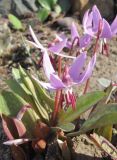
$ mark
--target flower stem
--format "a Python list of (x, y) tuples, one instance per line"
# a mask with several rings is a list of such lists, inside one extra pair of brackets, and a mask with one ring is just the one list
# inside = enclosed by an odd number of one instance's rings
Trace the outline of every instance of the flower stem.
[[(52, 117), (52, 124), (55, 125), (57, 118), (59, 110), (61, 98), (62, 91), (61, 90), (57, 90), (56, 92), (55, 101), (54, 109)], [(58, 76), (61, 77), (62, 63), (62, 57), (59, 57), (58, 62)]]
[[(94, 48), (93, 55), (95, 55), (98, 49), (98, 43), (102, 29), (102, 21), (100, 19), (99, 23), (97, 36)], [(85, 87), (83, 93), (84, 94), (86, 94), (87, 91), (89, 86), (89, 79), (91, 78), (88, 78), (86, 82)]]
[(86, 94), (87, 90), (88, 90), (90, 78), (88, 78), (86, 82), (85, 87), (83, 93), (84, 94)]

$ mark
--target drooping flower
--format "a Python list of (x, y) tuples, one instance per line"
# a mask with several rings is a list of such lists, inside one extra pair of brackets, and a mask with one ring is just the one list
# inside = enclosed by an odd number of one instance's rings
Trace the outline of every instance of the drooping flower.
[(96, 36), (99, 30), (99, 25), (101, 25), (100, 32), (100, 38), (109, 38), (109, 39), (117, 33), (117, 15), (111, 25), (109, 25), (109, 23), (103, 18), (102, 17), (99, 10), (98, 9), (96, 5), (94, 5), (90, 13), (90, 10), (87, 10), (83, 18), (83, 23), (84, 33), (87, 34), (88, 34), (94, 37)]
[(96, 5), (94, 5), (91, 11), (89, 10), (87, 10), (83, 18), (83, 23), (84, 33), (87, 34), (88, 34), (93, 37), (97, 38), (97, 37), (101, 39), (100, 48), (101, 52), (104, 54), (108, 55), (108, 50), (107, 39), (111, 39), (116, 33), (117, 35), (117, 15), (111, 25), (103, 18), (102, 17), (99, 10), (98, 9)]
[[(64, 34), (63, 36), (63, 34), (59, 36), (57, 34), (56, 40), (57, 38), (57, 42), (56, 42), (49, 47), (49, 50), (52, 52), (56, 53), (58, 50), (56, 50), (60, 48), (60, 52), (64, 47), (71, 48), (72, 46), (73, 41), (75, 41), (74, 44), (75, 45), (80, 49), (82, 49), (88, 46), (91, 40), (91, 36), (90, 35), (86, 33), (86, 34), (80, 37), (75, 24), (73, 21), (70, 29), (71, 31), (71, 38), (69, 41)], [(65, 38), (67, 40), (65, 41), (67, 42), (63, 43)]]
[[(75, 102), (74, 104), (75, 99), (74, 95), (72, 91), (72, 86), (80, 84), (87, 80), (91, 75), (96, 61), (96, 54), (94, 54), (86, 69), (84, 70), (86, 71), (82, 71), (86, 60), (87, 55), (86, 52), (81, 52), (81, 54), (77, 57), (68, 56), (63, 54), (57, 53), (56, 54), (60, 56), (70, 58), (74, 58), (73, 64), (70, 66), (68, 66), (66, 65), (63, 72), (63, 77), (60, 78), (56, 73), (51, 63), (50, 58), (48, 52), (48, 50), (44, 47), (42, 45), (38, 40), (35, 35), (31, 27), (30, 28), (31, 34), (33, 38), (34, 42), (29, 42), (41, 50), (43, 54), (43, 64), (44, 72), (49, 81), (48, 83), (44, 82), (39, 80), (34, 77), (33, 78), (43, 87), (48, 90), (59, 90), (64, 89), (65, 91), (65, 96), (66, 102), (67, 104), (71, 104), (74, 108)], [(64, 42), (62, 41), (57, 47), (57, 49), (55, 46), (55, 50), (59, 50), (56, 52), (60, 52), (61, 43), (63, 44)]]
[(63, 72), (63, 77), (60, 78), (56, 73), (50, 61), (50, 59), (46, 51), (43, 56), (43, 64), (44, 72), (49, 81), (48, 83), (41, 81), (33, 77), (39, 84), (43, 87), (48, 90), (59, 90), (64, 89), (66, 97), (66, 101), (67, 101), (73, 105), (74, 105), (74, 100), (73, 102), (74, 96), (74, 95), (72, 91), (72, 87), (73, 85), (77, 85), (82, 83), (88, 79), (91, 75), (95, 65), (96, 61), (96, 54), (92, 57), (85, 71), (82, 71), (86, 60), (87, 55), (86, 52), (82, 52), (73, 62), (71, 66), (65, 66), (65, 68)]
[[(62, 40), (61, 41), (54, 49), (55, 50), (54, 54), (58, 55), (63, 57), (70, 58), (74, 59), (75, 57), (63, 54), (60, 53), (62, 49), (63, 49), (67, 42), (67, 38), (62, 36)], [(43, 52), (45, 52), (49, 51), (47, 48), (43, 47), (43, 46), (39, 41), (36, 36), (32, 28), (31, 29), (31, 25), (29, 28), (31, 35), (33, 39), (33, 41), (27, 41), (30, 43), (35, 46), (35, 47), (39, 49)]]

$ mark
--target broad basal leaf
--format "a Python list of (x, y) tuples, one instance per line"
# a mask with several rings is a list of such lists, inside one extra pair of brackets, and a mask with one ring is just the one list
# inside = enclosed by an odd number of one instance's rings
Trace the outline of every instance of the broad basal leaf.
[(43, 120), (46, 119), (44, 120), (49, 120), (49, 116), (47, 111), (46, 111), (45, 107), (41, 105), (40, 101), (40, 97), (37, 95), (39, 94), (37, 89), (34, 85), (28, 74), (24, 71), (22, 67), (21, 66), (19, 70), (23, 84), (25, 84), (26, 88), (31, 92), (32, 96), (33, 99), (36, 105), (35, 107), (34, 105), (34, 109), (37, 114), (39, 114)]
[(108, 104), (104, 105), (101, 105), (100, 108), (99, 107), (97, 113), (87, 120), (85, 121), (80, 130), (80, 131), (70, 134), (68, 135), (70, 136), (74, 136), (84, 133), (93, 129), (102, 127), (110, 125), (117, 124), (117, 104)]
[(59, 114), (58, 120), (58, 124), (60, 125), (67, 122), (71, 122), (80, 116), (80, 115), (86, 111), (100, 100), (105, 96), (105, 93), (100, 91), (95, 91), (97, 92), (88, 93), (78, 98), (76, 104), (76, 108), (77, 109), (73, 110), (72, 107), (69, 107), (65, 113), (65, 111)]

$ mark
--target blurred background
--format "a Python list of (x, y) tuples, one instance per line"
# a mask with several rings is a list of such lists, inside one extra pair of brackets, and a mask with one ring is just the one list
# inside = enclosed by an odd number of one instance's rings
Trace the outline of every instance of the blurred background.
[(100, 10), (100, 11), (104, 17), (110, 20), (112, 20), (115, 15), (117, 12), (117, 0), (0, 0), (0, 13), (3, 17), (4, 16), (8, 15), (8, 13), (11, 13), (21, 18), (27, 16), (28, 16), (33, 13), (37, 13), (41, 21), (43, 21), (47, 20), (47, 17), (50, 16), (55, 17), (60, 15), (61, 13), (66, 15), (71, 14), (77, 14), (81, 19), (83, 15), (87, 8), (89, 8), (93, 5), (96, 4)]

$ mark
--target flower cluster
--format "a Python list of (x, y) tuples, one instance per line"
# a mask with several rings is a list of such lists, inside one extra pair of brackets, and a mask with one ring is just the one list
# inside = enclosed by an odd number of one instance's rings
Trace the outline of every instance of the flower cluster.
[[(41, 86), (48, 90), (62, 91), (61, 96), (62, 98), (58, 97), (60, 98), (62, 102), (66, 101), (66, 106), (72, 105), (73, 108), (75, 108), (75, 96), (72, 90), (72, 86), (74, 85), (78, 85), (87, 81), (87, 83), (89, 79), (92, 74), (96, 61), (96, 54), (98, 50), (98, 44), (100, 39), (101, 41), (100, 45), (102, 49), (105, 49), (107, 54), (107, 45), (106, 41), (114, 36), (117, 32), (117, 15), (111, 25), (103, 18), (102, 18), (100, 13), (97, 7), (93, 6), (92, 10), (87, 10), (83, 18), (83, 23), (84, 35), (80, 36), (75, 25), (75, 23), (72, 23), (71, 28), (71, 39), (69, 40), (66, 35), (62, 34), (61, 36), (57, 35), (56, 38), (52, 44), (47, 48), (43, 47), (36, 37), (31, 27), (30, 26), (30, 31), (34, 42), (29, 42), (41, 50), (43, 58), (43, 66), (44, 72), (49, 82), (47, 83), (33, 77)], [(84, 68), (86, 60), (87, 56), (87, 46), (90, 45), (91, 41), (93, 40), (96, 39), (96, 43), (94, 45), (94, 50), (91, 59), (88, 64), (86, 68), (85, 66)], [(59, 56), (58, 61), (60, 62), (58, 68), (59, 68), (58, 75), (52, 64), (50, 58), (50, 53), (52, 53)], [(69, 48), (72, 52), (73, 46), (77, 47), (74, 49), (78, 50), (78, 55), (76, 52), (76, 57), (72, 56), (72, 54), (66, 55), (61, 53), (61, 52), (65, 47)], [(62, 58), (69, 58), (73, 59), (72, 63), (70, 64), (68, 63), (64, 65), (63, 69), (60, 68), (62, 68), (61, 63)], [(85, 91), (86, 93), (86, 89), (85, 87)]]
[[(117, 16), (110, 26), (106, 20), (102, 18), (98, 9), (95, 5), (92, 10), (88, 10), (83, 17), (83, 28), (84, 30), (83, 35), (80, 36), (74, 23), (71, 24), (71, 38), (69, 39), (65, 34), (57, 35), (55, 40), (46, 48), (40, 43), (31, 27), (30, 30), (33, 40), (29, 42), (41, 51), (41, 57), (39, 61), (42, 63), (43, 69), (48, 81), (46, 82), (39, 79), (31, 75), (20, 66), (19, 69), (13, 68), (12, 70), (13, 78), (7, 80), (7, 84), (11, 90), (0, 92), (0, 99), (1, 105), (0, 110), (3, 128), (9, 140), (3, 144), (12, 146), (13, 159), (17, 159), (21, 156), (23, 160), (31, 158), (36, 159), (40, 156), (45, 160), (48, 155), (48, 151), (57, 144), (56, 147), (61, 147), (60, 155), (65, 159), (73, 159), (71, 153), (69, 142), (70, 138), (88, 132), (89, 137), (105, 152), (113, 158), (111, 159), (116, 159), (117, 155), (116, 148), (109, 142), (112, 138), (113, 124), (117, 124), (117, 86), (108, 80), (100, 79), (101, 84), (106, 84), (104, 91), (97, 91), (85, 94), (89, 86), (89, 80), (95, 67), (97, 54), (99, 50), (99, 43), (102, 51), (106, 51), (106, 56), (108, 53), (107, 40), (113, 37), (117, 32)], [(78, 86), (82, 84), (85, 83), (83, 93), (77, 97), (73, 90), (73, 86)], [(90, 109), (92, 109), (87, 120), (81, 125), (77, 120), (85, 112)], [(93, 50), (89, 61), (87, 63), (87, 54), (90, 44), (94, 46), (92, 48)], [(56, 92), (54, 99), (46, 92), (51, 91)], [(61, 51), (66, 47), (69, 51), (67, 55)], [(6, 115), (18, 115), (14, 117), (10, 117)], [(106, 148), (102, 145), (102, 141), (106, 144)], [(77, 126), (72, 122), (77, 122)], [(105, 138), (109, 140), (108, 142)], [(50, 147), (50, 142), (52, 146)]]

